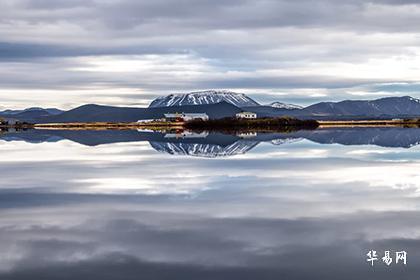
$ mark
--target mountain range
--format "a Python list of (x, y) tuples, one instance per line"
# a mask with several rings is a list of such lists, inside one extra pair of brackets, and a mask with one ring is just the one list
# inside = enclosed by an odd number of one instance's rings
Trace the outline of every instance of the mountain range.
[(64, 111), (54, 108), (45, 108), (31, 107), (33, 108), (29, 108), (21, 110), (8, 110), (0, 111), (0, 117), (1, 117), (9, 119), (14, 119), (24, 121), (33, 122), (39, 119), (40, 118), (47, 118), (53, 116), (58, 115), (64, 112)]
[(185, 94), (173, 94), (153, 100), (148, 108), (117, 107), (92, 104), (84, 105), (68, 111), (63, 111), (52, 108), (45, 109), (41, 108), (31, 108), (23, 110), (8, 110), (0, 112), (0, 117), (16, 119), (33, 123), (40, 123), (89, 122), (133, 122), (144, 119), (155, 119), (162, 118), (165, 113), (205, 113), (212, 119), (232, 117), (237, 113), (243, 111), (255, 112), (258, 117), (266, 117), (291, 116), (303, 119), (329, 120), (334, 119), (340, 120), (347, 119), (380, 119), (420, 117), (420, 100), (409, 96), (397, 97), (387, 97), (374, 100), (347, 100), (339, 102), (321, 102), (306, 107), (302, 107), (298, 105), (276, 102), (263, 106), (245, 94), (226, 91), (204, 91)]

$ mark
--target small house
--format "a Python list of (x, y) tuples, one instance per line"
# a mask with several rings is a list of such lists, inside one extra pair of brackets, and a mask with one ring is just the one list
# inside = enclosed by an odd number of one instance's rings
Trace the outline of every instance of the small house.
[(236, 114), (236, 118), (241, 119), (255, 119), (257, 118), (257, 114), (252, 112), (241, 112)]
[(239, 137), (244, 139), (249, 138), (253, 138), (257, 136), (257, 133), (255, 132), (243, 132), (235, 134)]
[(203, 113), (167, 113), (169, 114), (164, 114), (166, 120), (169, 121), (184, 121), (198, 120), (207, 121), (209, 118), (207, 114)]
[(158, 121), (155, 119), (141, 119), (136, 122), (138, 123), (148, 123)]

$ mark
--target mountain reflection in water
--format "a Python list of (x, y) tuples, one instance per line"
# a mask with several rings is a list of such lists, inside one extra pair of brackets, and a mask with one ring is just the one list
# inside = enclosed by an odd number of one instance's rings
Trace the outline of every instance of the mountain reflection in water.
[(246, 153), (262, 142), (266, 142), (276, 145), (296, 142), (304, 139), (321, 144), (364, 145), (374, 145), (384, 147), (395, 147), (408, 148), (420, 144), (420, 128), (410, 128), (394, 127), (390, 128), (372, 127), (362, 127), (358, 128), (327, 128), (312, 130), (302, 130), (290, 132), (269, 132), (259, 133), (253, 132), (230, 134), (215, 132), (192, 132), (188, 131), (176, 132), (158, 132), (138, 130), (35, 130), (3, 132), (0, 139), (7, 141), (23, 141), (31, 143), (55, 142), (67, 139), (88, 146), (125, 142), (140, 142), (147, 141), (157, 151), (177, 155), (184, 155), (206, 157), (216, 157), (231, 156)]
[[(249, 280), (270, 279), (300, 280), (304, 279), (343, 280), (364, 279), (417, 279), (420, 274), (420, 196), (420, 156), (419, 129), (387, 128), (343, 128), (283, 133), (240, 133), (236, 134), (179, 132), (157, 133), (145, 131), (89, 131), (53, 130), (9, 131), (0, 135), (0, 210), (0, 280), (62, 280), (209, 279)], [(380, 259), (386, 250), (392, 251), (393, 263), (389, 268), (379, 259), (373, 268), (366, 260), (368, 250), (376, 250)], [(408, 265), (395, 264), (395, 251), (408, 251)]]

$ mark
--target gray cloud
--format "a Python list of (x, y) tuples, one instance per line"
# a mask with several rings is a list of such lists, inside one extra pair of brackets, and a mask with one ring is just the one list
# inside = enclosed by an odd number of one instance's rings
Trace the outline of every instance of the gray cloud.
[[(230, 2), (202, 0), (197, 1), (185, 0), (180, 1), (168, 0), (159, 0), (152, 3), (145, 1), (109, 1), (105, 2), (95, 1), (39, 1), (30, 0), (26, 1), (7, 1), (3, 8), (7, 10), (21, 12), (23, 20), (30, 19), (44, 22), (55, 21), (58, 16), (77, 15), (71, 20), (81, 23), (90, 22), (92, 16), (107, 27), (119, 29), (130, 29), (137, 26), (153, 24), (169, 24), (187, 29), (231, 29), (273, 27), (307, 26), (327, 26), (335, 28), (365, 28), (384, 31), (402, 31), (397, 28), (408, 23), (418, 23), (418, 17), (413, 16), (411, 6), (417, 6), (418, 2), (414, 1), (360, 1), (337, 1), (331, 0), (313, 1), (309, 0), (287, 1), (263, 1), (235, 0)], [(394, 14), (394, 21), (387, 20), (387, 11), (395, 11), (396, 6), (402, 9)], [(55, 11), (53, 15), (36, 11)], [(26, 11), (33, 15), (24, 17)], [(408, 25), (408, 30), (416, 25)], [(382, 8), (391, 10), (382, 11)]]
[[(92, 102), (84, 95), (75, 96), (72, 101), (61, 91), (71, 89), (91, 89), (93, 95), (101, 96), (98, 88), (113, 90), (120, 99), (112, 101), (120, 105), (132, 104), (119, 89), (141, 90), (146, 97), (136, 103), (143, 104), (158, 95), (170, 92), (214, 88), (242, 89), (268, 100), (277, 91), (290, 93), (285, 99), (308, 103), (317, 99), (306, 93), (311, 89), (323, 90), (323, 95), (331, 99), (351, 98), (350, 90), (365, 91), (367, 95), (376, 92), (372, 87), (382, 83), (419, 82), (414, 75), (416, 68), (408, 63), (420, 55), (418, 30), (420, 7), (416, 1), (379, 0), (375, 1), (337, 1), (333, 0), (265, 1), (236, 0), (227, 2), (206, 0), (110, 1), (78, 1), (21, 0), (0, 2), (0, 71), (2, 77), (0, 90), (19, 89), (27, 91), (27, 99), (33, 101), (32, 89), (54, 89), (57, 94), (57, 107)], [(378, 69), (390, 72), (400, 63), (407, 73), (400, 71), (378, 77)], [(348, 66), (372, 69), (367, 73), (359, 74)], [(8, 103), (24, 107), (23, 102), (13, 98), (11, 93)], [(108, 61), (104, 67), (91, 67), (97, 61)], [(118, 65), (120, 60), (132, 61), (130, 66)], [(399, 93), (389, 88), (389, 95)], [(44, 98), (38, 98), (41, 104)], [(416, 90), (413, 95), (420, 95)]]
[(39, 58), (67, 57), (90, 56), (117, 55), (136, 55), (159, 54), (183, 54), (185, 52), (162, 48), (150, 46), (146, 46), (108, 47), (107, 46), (103, 47), (96, 46), (88, 47), (62, 45), (46, 44), (11, 43), (5, 42), (0, 42), (0, 60), (7, 61), (23, 60)]

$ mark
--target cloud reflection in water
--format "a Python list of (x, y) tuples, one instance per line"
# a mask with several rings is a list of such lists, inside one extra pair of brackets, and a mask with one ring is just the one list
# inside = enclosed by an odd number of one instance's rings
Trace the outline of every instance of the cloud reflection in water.
[[(2, 142), (0, 205), (2, 212), (0, 219), (0, 279), (33, 279), (34, 275), (41, 279), (144, 279), (212, 279), (216, 278), (243, 279), (358, 279), (368, 277), (374, 279), (402, 279), (419, 274), (416, 264), (419, 259), (420, 231), (418, 197), (419, 182), (417, 173), (420, 162), (418, 148), (345, 145), (315, 143), (299, 135), (300, 141), (274, 146), (270, 140), (264, 141), (246, 153), (230, 157), (202, 158), (170, 155), (154, 151), (147, 142), (125, 141), (103, 145), (86, 146), (65, 140), (34, 144), (18, 141)], [(373, 271), (366, 263), (364, 254), (371, 249), (380, 251), (407, 249), (410, 264), (406, 269), (395, 265), (388, 269), (379, 262)]]

